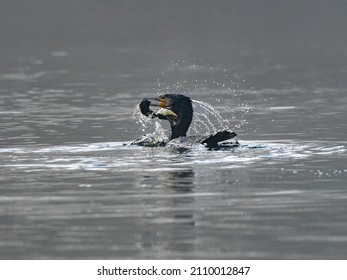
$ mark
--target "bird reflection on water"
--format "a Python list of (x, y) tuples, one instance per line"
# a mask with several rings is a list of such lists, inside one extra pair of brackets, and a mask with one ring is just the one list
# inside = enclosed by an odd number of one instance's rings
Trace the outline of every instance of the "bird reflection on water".
[[(196, 213), (194, 205), (196, 204), (195, 190), (195, 173), (193, 169), (179, 170), (166, 172), (162, 172), (160, 176), (159, 186), (161, 189), (161, 198), (153, 201), (155, 207), (147, 210), (145, 214), (145, 227), (139, 239), (139, 246), (144, 249), (143, 252), (150, 250), (159, 254), (168, 251), (182, 251), (189, 252), (194, 251), (194, 242), (191, 241), (195, 239), (196, 221)], [(144, 175), (141, 181), (148, 181), (148, 176)]]

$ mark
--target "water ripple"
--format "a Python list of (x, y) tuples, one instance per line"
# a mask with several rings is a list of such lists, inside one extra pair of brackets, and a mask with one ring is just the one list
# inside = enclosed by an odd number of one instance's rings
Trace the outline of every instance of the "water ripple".
[(340, 145), (333, 146), (313, 144), (294, 144), (254, 142), (250, 141), (243, 141), (239, 147), (233, 148), (228, 150), (210, 151), (198, 146), (182, 153), (170, 148), (151, 148), (129, 145), (131, 142), (111, 142), (71, 145), (44, 146), (42, 147), (37, 146), (16, 148), (1, 148), (0, 153), (2, 156), (1, 165), (5, 168), (19, 169), (28, 171), (35, 171), (47, 169), (58, 170), (64, 169), (69, 170), (83, 169), (90, 170), (112, 170), (131, 171), (149, 169), (155, 171), (178, 170), (196, 165), (217, 165), (222, 169), (236, 168), (262, 161), (267, 160), (271, 162), (280, 160), (301, 159), (312, 157), (334, 155), (346, 156), (346, 150), (344, 146)]

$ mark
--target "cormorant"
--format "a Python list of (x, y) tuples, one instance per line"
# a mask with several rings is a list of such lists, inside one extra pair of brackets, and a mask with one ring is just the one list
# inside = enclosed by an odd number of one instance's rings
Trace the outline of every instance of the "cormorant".
[[(210, 149), (220, 148), (218, 143), (234, 138), (238, 135), (234, 132), (224, 130), (211, 135), (203, 136), (191, 136), (187, 137), (187, 131), (192, 121), (193, 113), (192, 100), (187, 96), (180, 94), (165, 94), (155, 98), (144, 98), (139, 105), (142, 114), (149, 117), (162, 119), (170, 121), (171, 130), (170, 141), (176, 139), (183, 139), (190, 142), (199, 143)], [(155, 113), (150, 109), (150, 106), (156, 106), (167, 109), (165, 110), (161, 110)], [(134, 144), (136, 144), (135, 140)], [(165, 143), (161, 145), (167, 144)]]

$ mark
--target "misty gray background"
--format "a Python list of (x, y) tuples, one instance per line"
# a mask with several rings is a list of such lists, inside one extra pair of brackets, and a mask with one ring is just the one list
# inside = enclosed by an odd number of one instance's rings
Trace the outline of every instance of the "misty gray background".
[[(321, 78), (321, 83), (337, 86), (334, 80), (328, 80), (331, 73), (342, 76), (345, 70), (346, 48), (346, 2), (339, 1), (201, 1), (76, 1), (1, 1), (0, 11), (2, 71), (6, 71), (13, 61), (24, 55), (40, 55), (57, 50), (64, 50), (71, 54), (69, 61), (72, 73), (95, 75), (95, 83), (103, 83), (100, 76), (106, 72), (110, 75), (128, 73), (145, 75), (158, 67), (165, 68), (170, 60), (189, 55), (214, 65), (220, 64), (226, 67), (230, 67), (241, 75), (242, 71), (253, 72), (255, 77), (248, 77), (255, 86), (260, 85), (271, 88), (281, 86), (292, 81), (304, 83), (318, 83)], [(279, 65), (286, 66), (282, 71), (269, 72), (260, 77), (256, 72), (267, 67), (269, 59), (273, 66)], [(292, 77), (299, 63), (302, 77)]]

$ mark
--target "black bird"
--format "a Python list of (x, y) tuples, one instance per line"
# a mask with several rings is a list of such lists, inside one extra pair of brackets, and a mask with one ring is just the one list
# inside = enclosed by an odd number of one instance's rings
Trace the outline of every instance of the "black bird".
[[(139, 105), (141, 113), (147, 116), (154, 118), (164, 119), (169, 121), (171, 129), (170, 141), (174, 139), (187, 136), (186, 133), (192, 121), (193, 115), (193, 110), (191, 98), (181, 94), (165, 94), (155, 98), (144, 98)], [(212, 135), (202, 136), (191, 136), (186, 140), (191, 140), (195, 143), (200, 143), (211, 149), (219, 148), (218, 143), (224, 141), (231, 139), (238, 135), (234, 132), (225, 130)], [(154, 113), (150, 108), (150, 106), (156, 106), (168, 109)]]

